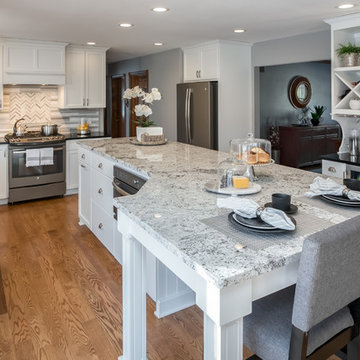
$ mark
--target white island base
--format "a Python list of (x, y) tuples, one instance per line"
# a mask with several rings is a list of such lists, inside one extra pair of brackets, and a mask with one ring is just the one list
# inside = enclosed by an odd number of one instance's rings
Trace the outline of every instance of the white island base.
[(252, 309), (252, 301), (270, 294), (295, 283), (297, 274), (298, 262), (286, 266), (249, 280), (244, 281), (239, 284), (219, 289), (183, 262), (126, 215), (118, 210), (118, 228), (122, 230), (124, 259), (123, 266), (123, 355), (118, 358), (124, 360), (146, 360), (146, 254), (148, 250), (196, 293), (196, 303), (204, 312), (204, 352), (203, 359), (208, 360), (243, 360), (243, 317), (251, 313)]

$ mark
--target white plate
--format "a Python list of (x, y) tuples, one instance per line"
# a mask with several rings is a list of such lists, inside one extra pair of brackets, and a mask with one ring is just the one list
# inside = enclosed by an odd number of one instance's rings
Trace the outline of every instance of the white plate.
[(261, 186), (255, 183), (251, 183), (249, 184), (249, 188), (240, 189), (229, 187), (225, 188), (221, 188), (218, 182), (210, 182), (205, 184), (205, 190), (209, 192), (226, 195), (247, 195), (257, 193), (261, 191)]

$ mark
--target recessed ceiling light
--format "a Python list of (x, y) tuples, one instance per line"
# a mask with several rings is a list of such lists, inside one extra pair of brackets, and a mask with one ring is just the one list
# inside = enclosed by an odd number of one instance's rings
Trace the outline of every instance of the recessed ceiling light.
[(162, 46), (165, 45), (161, 42), (155, 42), (154, 45), (157, 46)]
[(87, 42), (87, 45), (91, 45), (92, 46), (97, 44), (94, 42)]
[(241, 29), (236, 29), (235, 28), (234, 33), (243, 33), (247, 30)]
[(119, 26), (125, 28), (129, 28), (135, 26), (133, 24), (129, 23), (120, 23)]
[(154, 12), (156, 12), (160, 13), (169, 11), (169, 9), (164, 7), (157, 7), (150, 9)]
[(342, 4), (338, 6), (336, 6), (340, 9), (349, 9), (354, 7), (356, 5), (352, 4), (348, 3), (350, 4)]

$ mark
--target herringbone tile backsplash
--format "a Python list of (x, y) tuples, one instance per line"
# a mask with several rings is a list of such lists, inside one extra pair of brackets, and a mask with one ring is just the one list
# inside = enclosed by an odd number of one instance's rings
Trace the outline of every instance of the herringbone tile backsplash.
[(49, 123), (58, 125), (59, 132), (65, 134), (69, 133), (72, 129), (76, 129), (82, 118), (86, 118), (92, 131), (103, 131), (103, 109), (98, 109), (84, 110), (80, 109), (72, 110), (64, 110), (58, 108), (58, 88), (55, 86), (28, 86), (21, 85), (17, 86), (4, 86), (4, 106), (2, 111), (0, 111), (0, 138), (7, 133), (11, 132), (15, 121), (21, 118), (25, 118), (28, 130), (39, 130), (41, 125)]

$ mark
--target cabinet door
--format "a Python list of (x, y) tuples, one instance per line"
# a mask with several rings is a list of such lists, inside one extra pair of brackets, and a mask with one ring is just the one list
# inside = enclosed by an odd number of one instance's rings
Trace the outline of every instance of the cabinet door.
[(0, 200), (3, 200), (8, 198), (8, 157), (7, 146), (0, 146)]
[(208, 45), (201, 48), (201, 70), (200, 75), (201, 79), (217, 79), (219, 76), (219, 47), (216, 43), (212, 45)]
[(79, 185), (79, 168), (78, 151), (76, 150), (67, 151), (66, 168), (66, 190), (78, 189)]
[(85, 99), (85, 54), (84, 50), (79, 49), (69, 49), (66, 54), (66, 81), (64, 97), (64, 108), (81, 108), (86, 106)]
[(80, 223), (84, 223), (86, 225), (91, 229), (91, 222), (90, 224), (91, 216), (91, 201), (90, 197), (91, 193), (91, 173), (90, 166), (80, 161), (79, 172), (79, 198), (78, 202), (79, 206), (79, 211)]
[(194, 48), (184, 49), (184, 80), (187, 81), (195, 80), (199, 79), (198, 72), (200, 71), (201, 67), (201, 51), (199, 47)]
[(87, 92), (86, 101), (86, 107), (95, 108), (99, 108), (106, 107), (106, 87), (105, 83), (106, 79), (106, 70), (105, 51), (86, 51), (86, 94)]
[(0, 43), (0, 110), (4, 109), (3, 108), (3, 44)]

